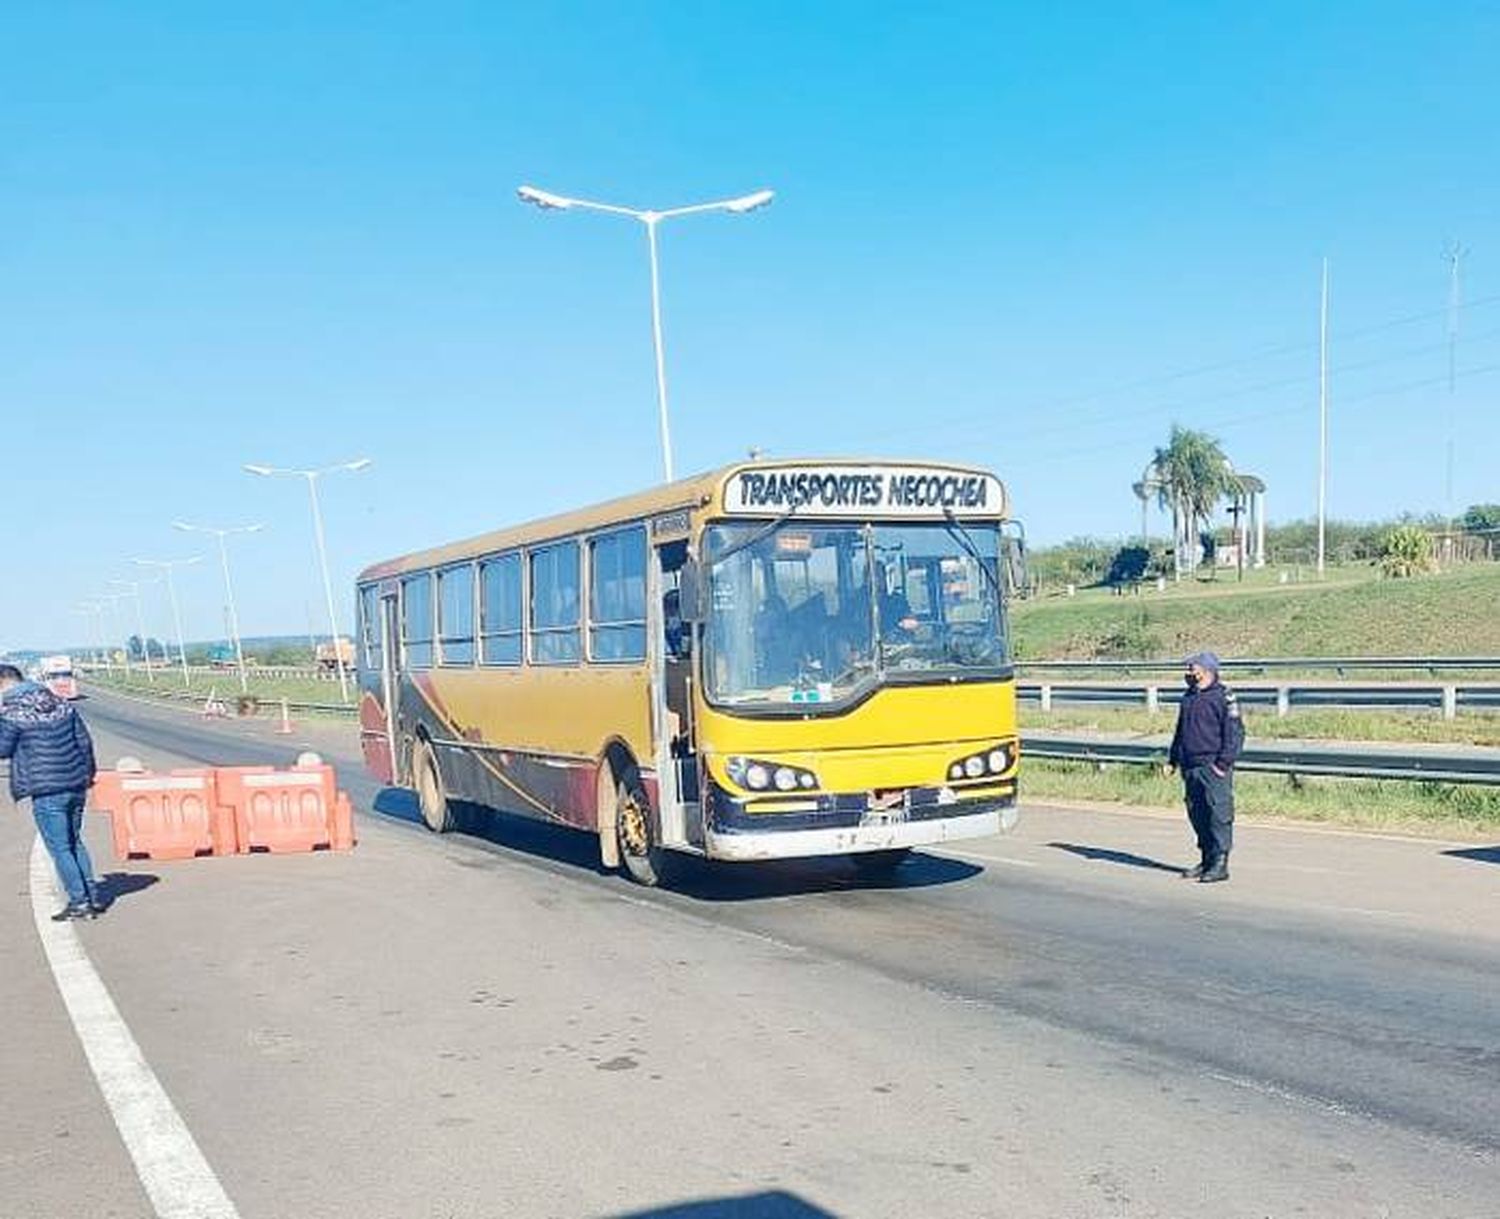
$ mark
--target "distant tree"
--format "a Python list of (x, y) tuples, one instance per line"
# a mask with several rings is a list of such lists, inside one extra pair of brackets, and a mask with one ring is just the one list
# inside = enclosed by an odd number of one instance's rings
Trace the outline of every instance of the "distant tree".
[(1088, 585), (1097, 583), (1105, 579), (1112, 557), (1118, 546), (1117, 542), (1098, 538), (1078, 537), (1054, 546), (1031, 551), (1028, 556), (1028, 566), (1033, 577), (1044, 584), (1063, 584)]
[(1169, 552), (1160, 545), (1149, 547), (1134, 543), (1121, 546), (1114, 554), (1105, 581), (1110, 584), (1133, 584), (1165, 574), (1171, 563)]
[(1133, 584), (1145, 578), (1152, 557), (1149, 549), (1142, 545), (1128, 545), (1120, 548), (1114, 556), (1107, 577), (1107, 582), (1111, 584)]
[(1196, 548), (1194, 541), (1204, 530), (1218, 502), (1233, 491), (1236, 486), (1231, 466), (1217, 439), (1207, 434), (1173, 424), (1167, 446), (1156, 448), (1152, 465), (1156, 475), (1160, 506), (1173, 512), (1177, 570), (1194, 570), (1196, 566)]
[(1407, 524), (1391, 530), (1386, 537), (1380, 562), (1383, 574), (1393, 577), (1408, 577), (1426, 573), (1435, 569), (1432, 534), (1419, 526)]
[(1500, 531), (1500, 504), (1492, 503), (1471, 505), (1463, 515), (1462, 526), (1466, 531), (1474, 533)]

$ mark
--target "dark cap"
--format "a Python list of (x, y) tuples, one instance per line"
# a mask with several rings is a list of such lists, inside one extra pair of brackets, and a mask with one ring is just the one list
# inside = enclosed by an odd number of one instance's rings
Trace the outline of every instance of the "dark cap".
[(1188, 656), (1185, 661), (1185, 666), (1199, 666), (1217, 674), (1221, 668), (1219, 657), (1211, 651), (1201, 651)]

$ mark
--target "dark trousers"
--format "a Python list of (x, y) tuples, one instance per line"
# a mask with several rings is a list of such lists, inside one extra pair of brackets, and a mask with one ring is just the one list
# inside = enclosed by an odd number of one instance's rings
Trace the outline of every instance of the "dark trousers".
[(1202, 857), (1206, 860), (1228, 855), (1232, 849), (1234, 812), (1232, 772), (1219, 776), (1210, 765), (1188, 767), (1183, 773), (1187, 811)]

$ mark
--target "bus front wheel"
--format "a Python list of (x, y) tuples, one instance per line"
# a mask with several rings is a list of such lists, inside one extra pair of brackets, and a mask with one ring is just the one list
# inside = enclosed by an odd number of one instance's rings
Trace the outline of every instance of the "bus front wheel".
[(445, 792), (432, 747), (425, 741), (419, 741), (415, 748), (414, 773), (421, 815), (428, 828), (437, 833), (445, 833), (454, 828), (451, 807)]
[(658, 843), (648, 800), (640, 789), (627, 781), (619, 781), (616, 788), (615, 831), (621, 866), (632, 881), (646, 887), (654, 887), (661, 883), (665, 869), (664, 852)]

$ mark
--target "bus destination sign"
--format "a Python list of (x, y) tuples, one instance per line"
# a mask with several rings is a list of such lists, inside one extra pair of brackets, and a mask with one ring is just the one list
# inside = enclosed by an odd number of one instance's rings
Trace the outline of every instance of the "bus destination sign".
[(1006, 509), (1004, 486), (993, 475), (941, 467), (898, 465), (823, 466), (825, 465), (764, 465), (737, 471), (728, 478), (723, 497), (726, 513), (754, 515), (778, 515), (793, 509), (808, 516), (866, 517), (871, 516), (941, 516), (949, 512), (961, 516), (1005, 517)]

